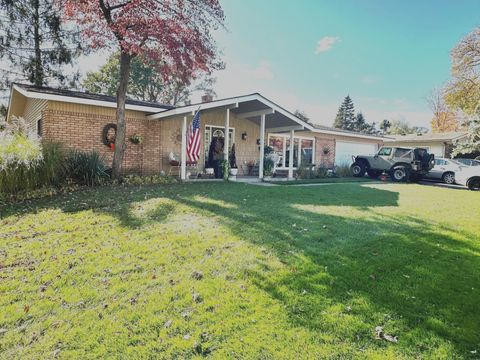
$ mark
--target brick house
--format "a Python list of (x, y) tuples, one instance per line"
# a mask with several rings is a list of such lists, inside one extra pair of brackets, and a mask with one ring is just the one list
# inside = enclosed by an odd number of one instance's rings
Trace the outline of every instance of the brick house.
[[(198, 108), (201, 115), (201, 157), (197, 167), (204, 170), (211, 139), (216, 135), (224, 138), (224, 153), (227, 158), (232, 145), (235, 144), (237, 163), (239, 167), (239, 175), (247, 175), (246, 164), (255, 162), (259, 169), (263, 168), (263, 144), (272, 146), (277, 156), (276, 169), (289, 177), (293, 177), (294, 172), (301, 161), (328, 167), (344, 163), (349, 163), (352, 155), (360, 153), (374, 153), (383, 142), (381, 137), (352, 132), (306, 123), (288, 111), (259, 94), (247, 95), (177, 107), (156, 103), (128, 100), (126, 106), (127, 139), (136, 134), (142, 136), (144, 140), (140, 145), (128, 141), (124, 161), (125, 171), (143, 174), (167, 173), (171, 170), (169, 156), (172, 152), (181, 160), (185, 157), (186, 129)], [(7, 121), (13, 116), (23, 117), (31, 130), (47, 141), (62, 142), (66, 147), (81, 150), (98, 150), (111, 163), (114, 151), (104, 143), (105, 129), (116, 122), (115, 117), (116, 101), (114, 97), (97, 94), (19, 84), (14, 84), (11, 90)], [(181, 165), (180, 176), (186, 178), (186, 167)], [(230, 129), (225, 137), (225, 128)], [(258, 171), (260, 178), (264, 171)]]

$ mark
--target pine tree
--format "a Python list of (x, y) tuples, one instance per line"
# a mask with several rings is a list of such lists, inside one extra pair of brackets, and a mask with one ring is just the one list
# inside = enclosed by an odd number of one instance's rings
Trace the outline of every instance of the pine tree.
[(355, 131), (355, 120), (356, 122), (355, 115), (355, 111), (353, 102), (350, 97), (348, 94), (344, 101), (345, 117), (344, 124), (345, 124), (343, 129)]
[(354, 106), (353, 102), (349, 96), (347, 95), (338, 110), (337, 115), (333, 124), (333, 127), (341, 129), (350, 130), (355, 130), (355, 113)]
[(334, 121), (333, 126), (334, 128), (338, 128), (343, 129), (345, 116), (345, 110), (343, 104), (344, 103), (342, 103), (338, 110), (336, 117)]
[(366, 122), (364, 117), (362, 113), (360, 112), (359, 112), (356, 117), (355, 120), (355, 125), (354, 130), (360, 132), (364, 132), (369, 126)]
[(0, 24), (0, 58), (5, 65), (1, 71), (2, 75), (1, 86), (5, 89), (14, 81), (27, 82), (39, 86), (52, 84), (59, 85), (66, 85), (69, 81), (78, 80), (78, 74), (66, 75), (64, 65), (71, 65), (75, 57), (79, 55), (81, 50), (75, 29), (67, 29), (61, 18), (61, 11), (56, 0), (0, 0), (0, 16), (2, 20)]

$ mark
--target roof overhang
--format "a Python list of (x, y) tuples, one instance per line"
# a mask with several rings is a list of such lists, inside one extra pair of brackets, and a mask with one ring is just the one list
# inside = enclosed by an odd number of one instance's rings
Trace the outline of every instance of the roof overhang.
[(259, 94), (253, 94), (212, 101), (210, 102), (190, 105), (160, 112), (147, 116), (148, 120), (159, 120), (179, 116), (192, 114), (198, 110), (203, 111), (213, 109), (230, 108), (237, 118), (248, 119), (259, 124), (261, 116), (265, 116), (265, 126), (268, 131), (276, 131), (305, 130), (310, 131), (314, 130), (313, 126), (300, 119), (293, 114), (271, 101)]
[(451, 142), (463, 139), (463, 138), (467, 137), (468, 133), (464, 133), (458, 134), (453, 136), (449, 138), (422, 138), (422, 136), (418, 136), (414, 138), (409, 138), (405, 137), (405, 138), (400, 137), (392, 138), (387, 139), (386, 142), (391, 143), (399, 143), (403, 142), (408, 143), (416, 143), (437, 142)]
[[(116, 102), (114, 102), (97, 100), (89, 99), (58, 95), (44, 93), (36, 91), (27, 90), (18, 86), (14, 84), (11, 89), (11, 96), (14, 90), (18, 92), (27, 98), (43, 99), (47, 100), (64, 102), (71, 103), (114, 108), (118, 107)], [(157, 113), (160, 109), (156, 107), (143, 106), (139, 105), (126, 104), (126, 109), (129, 110), (144, 112), (149, 113)]]

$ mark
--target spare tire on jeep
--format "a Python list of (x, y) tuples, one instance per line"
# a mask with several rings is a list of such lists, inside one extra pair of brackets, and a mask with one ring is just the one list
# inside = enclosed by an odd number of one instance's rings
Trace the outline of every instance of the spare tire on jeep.
[(351, 166), (351, 170), (354, 177), (362, 177), (365, 175), (366, 167), (364, 162), (362, 161), (355, 161)]

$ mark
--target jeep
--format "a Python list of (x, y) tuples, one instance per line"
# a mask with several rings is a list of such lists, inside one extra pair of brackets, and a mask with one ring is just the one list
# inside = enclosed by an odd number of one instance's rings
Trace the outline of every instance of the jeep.
[(379, 149), (375, 155), (371, 156), (358, 156), (354, 157), (354, 161), (351, 167), (353, 176), (358, 177), (363, 177), (366, 173), (372, 178), (376, 178), (385, 172), (390, 175), (393, 181), (397, 182), (404, 181), (417, 181), (423, 178), (434, 166), (434, 155), (428, 153), (427, 149), (423, 148), (390, 147), (386, 146)]

